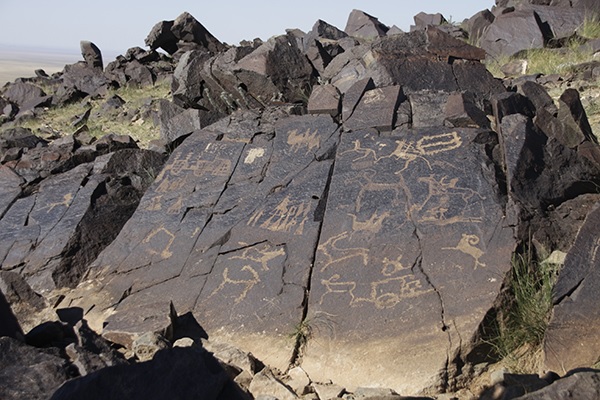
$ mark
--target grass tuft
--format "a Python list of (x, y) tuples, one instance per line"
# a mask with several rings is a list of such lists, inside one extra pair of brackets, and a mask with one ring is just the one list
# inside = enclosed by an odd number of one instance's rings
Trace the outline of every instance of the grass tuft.
[(497, 317), (494, 324), (486, 334), (487, 338), (485, 342), (490, 345), (497, 358), (504, 360), (513, 371), (519, 373), (534, 373), (537, 366), (536, 360), (540, 357), (544, 337), (549, 321), (552, 304), (552, 292), (559, 269), (558, 265), (545, 262), (537, 263), (529, 250), (522, 254), (513, 255), (511, 272), (508, 282), (507, 300), (502, 314)]
[(585, 20), (581, 26), (577, 31), (577, 34), (582, 37), (588, 39), (595, 39), (600, 38), (600, 18), (596, 16), (586, 16)]

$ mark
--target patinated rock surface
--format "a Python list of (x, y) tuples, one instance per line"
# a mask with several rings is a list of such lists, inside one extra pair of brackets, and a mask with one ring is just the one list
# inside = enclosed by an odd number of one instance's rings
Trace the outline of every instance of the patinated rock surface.
[(70, 377), (66, 369), (67, 362), (58, 356), (58, 351), (44, 351), (27, 345), (9, 337), (0, 337), (0, 379), (3, 383), (0, 387), (0, 395), (2, 399), (11, 400), (26, 399), (46, 399), (64, 382)]
[(569, 251), (553, 292), (554, 307), (552, 318), (546, 333), (544, 346), (546, 360), (545, 364), (548, 369), (563, 373), (575, 368), (591, 365), (595, 363), (600, 352), (600, 346), (598, 339), (597, 326), (600, 316), (597, 305), (600, 300), (600, 257), (597, 252), (600, 247), (600, 208), (597, 204), (595, 209), (589, 213), (577, 236), (574, 245)]
[[(511, 230), (503, 221), (503, 207), (497, 196), (498, 187), (488, 169), (473, 166), (491, 164), (484, 147), (493, 145), (495, 135), (490, 132), (466, 129), (446, 130), (438, 128), (383, 138), (361, 131), (344, 134), (337, 155), (312, 280), (307, 320), (313, 327), (314, 338), (310, 340), (301, 364), (313, 379), (323, 379), (340, 366), (345, 372), (333, 378), (334, 382), (350, 387), (372, 384), (393, 388), (403, 394), (416, 393), (427, 387), (439, 385), (448, 361), (467, 352), (461, 339), (472, 334), (497, 296), (502, 282), (497, 278), (507, 271), (515, 244)], [(394, 378), (383, 371), (394, 370)], [(456, 295), (469, 291), (468, 297)]]

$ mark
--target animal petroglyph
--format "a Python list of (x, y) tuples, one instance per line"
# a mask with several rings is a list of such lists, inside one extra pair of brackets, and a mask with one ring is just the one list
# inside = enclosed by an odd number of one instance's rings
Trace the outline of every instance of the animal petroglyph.
[(370, 218), (365, 221), (359, 221), (356, 215), (350, 214), (352, 221), (352, 230), (355, 232), (363, 231), (367, 231), (373, 233), (379, 233), (382, 227), (383, 222), (386, 218), (390, 216), (390, 212), (387, 211), (380, 214), (374, 213)]
[(310, 131), (312, 130), (308, 129), (302, 133), (298, 133), (298, 130), (294, 130), (290, 131), (288, 135), (287, 144), (291, 146), (291, 151), (295, 153), (306, 147), (306, 153), (312, 152), (314, 150), (319, 148), (320, 144), (320, 139), (318, 135), (318, 130)]
[(376, 182), (374, 180), (377, 175), (376, 171), (372, 169), (368, 169), (363, 171), (360, 178), (364, 183), (360, 185), (360, 189), (356, 201), (356, 211), (360, 212), (363, 206), (364, 199), (369, 193), (376, 192), (394, 192), (394, 197), (391, 202), (391, 204), (395, 204), (402, 191), (402, 188), (399, 182)]
[(380, 88), (375, 88), (377, 89), (370, 90), (366, 92), (363, 96), (362, 102), (365, 104), (371, 104), (375, 103), (380, 102), (385, 99), (385, 95), (383, 90)]
[(145, 209), (149, 211), (157, 211), (161, 210), (162, 206), (161, 202), (163, 195), (159, 195), (151, 198), (148, 202), (148, 204)]
[(54, 208), (62, 206), (67, 207), (70, 205), (73, 199), (73, 195), (72, 193), (68, 193), (63, 196), (63, 197), (62, 201), (51, 203), (42, 208), (42, 209), (47, 208), (47, 213), (50, 213)]
[(387, 278), (372, 282), (368, 285), (360, 285), (367, 289), (365, 296), (358, 295), (359, 285), (353, 281), (341, 281), (341, 275), (335, 274), (328, 279), (321, 280), (321, 284), (325, 287), (326, 291), (320, 298), (320, 304), (322, 304), (326, 296), (333, 294), (337, 295), (344, 294), (349, 295), (349, 306), (354, 307), (362, 303), (368, 303), (372, 304), (378, 309), (392, 308), (399, 304), (402, 300), (409, 298), (417, 297), (433, 291), (433, 289), (424, 289), (420, 280), (411, 275), (405, 275)]
[[(418, 221), (423, 222), (432, 223), (438, 225), (446, 225), (461, 222), (482, 222), (482, 216), (472, 216), (464, 215), (466, 206), (475, 195), (482, 199), (480, 195), (472, 189), (458, 186), (458, 178), (448, 179), (447, 175), (440, 179), (436, 179), (433, 174), (428, 176), (418, 178), (417, 182), (422, 183), (426, 183), (428, 188), (428, 193), (424, 201), (420, 204), (415, 204), (411, 205), (411, 214), (419, 213), (425, 210)], [(452, 203), (452, 199), (460, 198), (460, 206)], [(458, 215), (448, 216), (448, 211), (452, 214), (460, 213)]]
[(259, 158), (263, 157), (265, 153), (265, 149), (263, 148), (253, 148), (248, 151), (248, 153), (246, 157), (245, 156), (244, 163), (247, 164), (252, 164), (258, 158)]
[(162, 250), (149, 249), (150, 253), (160, 255), (164, 259), (170, 258), (173, 254), (170, 249), (175, 239), (175, 235), (167, 229), (163, 227), (159, 227), (152, 231), (142, 242), (148, 244), (156, 242), (158, 247)]
[(392, 276), (397, 273), (407, 269), (400, 261), (402, 259), (402, 255), (399, 255), (395, 260), (391, 260), (386, 257), (383, 259), (383, 263), (382, 274), (385, 276)]
[(269, 262), (281, 256), (285, 256), (286, 254), (285, 249), (280, 246), (273, 249), (273, 247), (266, 245), (259, 248), (255, 246), (250, 248), (247, 248), (243, 250), (241, 255), (237, 256), (232, 256), (231, 259), (239, 259), (253, 262), (260, 265), (260, 269), (263, 271), (269, 271)]
[(486, 264), (479, 262), (480, 258), (485, 254), (482, 250), (474, 246), (479, 244), (480, 240), (479, 236), (467, 234), (462, 234), (462, 237), (456, 247), (445, 247), (441, 249), (446, 250), (454, 250), (459, 251), (463, 253), (472, 257), (475, 261), (475, 268), (476, 270), (479, 266), (485, 268)]
[(240, 272), (245, 272), (250, 276), (246, 279), (232, 279), (229, 275), (229, 269), (227, 266), (224, 270), (222, 275), (223, 279), (220, 285), (211, 293), (209, 297), (211, 297), (225, 288), (226, 285), (242, 285), (242, 291), (233, 302), (237, 304), (243, 300), (247, 295), (250, 290), (257, 284), (261, 281), (258, 273), (249, 265), (246, 265), (241, 268)]
[(251, 216), (247, 224), (250, 226), (259, 226), (265, 229), (277, 232), (287, 232), (295, 235), (299, 235), (303, 234), (304, 225), (308, 218), (311, 208), (310, 202), (301, 202), (295, 205), (287, 195), (277, 206), (272, 214), (269, 215), (268, 218), (264, 219), (266, 212), (264, 208), (257, 211)]
[(380, 161), (384, 159), (392, 159), (390, 158), (400, 159), (405, 161), (405, 165), (399, 172), (406, 170), (411, 163), (419, 158), (426, 162), (430, 170), (431, 168), (427, 159), (423, 157), (423, 154), (416, 150), (412, 144), (404, 140), (400, 140), (396, 141), (396, 147), (392, 153), (382, 155), (378, 155), (378, 151), (382, 151), (388, 146), (384, 143), (378, 144), (379, 150), (377, 151), (370, 148), (363, 148), (359, 140), (355, 140), (353, 143), (353, 148), (342, 153), (339, 155), (343, 155), (347, 153), (355, 153), (360, 156), (352, 160), (352, 169), (362, 169)]
[(183, 196), (179, 196), (177, 200), (167, 209), (167, 213), (170, 214), (179, 214), (184, 207), (183, 200)]
[(331, 237), (325, 242), (318, 246), (318, 251), (326, 258), (321, 268), (321, 272), (325, 271), (328, 268), (335, 264), (342, 264), (342, 265), (352, 258), (357, 258), (362, 261), (362, 265), (367, 266), (369, 261), (369, 250), (366, 248), (355, 248), (342, 246), (342, 242), (347, 240), (350, 235), (346, 232)]

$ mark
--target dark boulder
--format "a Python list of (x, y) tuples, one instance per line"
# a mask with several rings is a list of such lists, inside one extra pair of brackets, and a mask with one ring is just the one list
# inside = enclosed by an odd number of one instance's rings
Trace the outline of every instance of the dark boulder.
[(578, 234), (574, 244), (568, 252), (563, 266), (553, 291), (553, 298), (554, 306), (551, 320), (545, 334), (544, 346), (545, 350), (545, 367), (563, 374), (572, 368), (585, 367), (596, 363), (600, 354), (600, 349), (596, 327), (600, 317), (597, 306), (600, 292), (600, 260), (598, 256), (599, 240), (600, 208), (597, 204), (587, 216)]
[(390, 132), (395, 128), (395, 120), (396, 112), (400, 103), (406, 99), (402, 91), (400, 86), (387, 86), (366, 91), (362, 96), (360, 101), (349, 118), (344, 121), (344, 129), (348, 131), (374, 128), (379, 131)]
[(5, 297), (3, 293), (5, 289), (2, 287), (4, 282), (0, 281), (0, 338), (4, 337), (8, 337), (14, 339), (22, 340), (23, 336), (23, 332), (17, 319), (13, 312), (12, 312), (10, 304)]
[(544, 388), (524, 395), (517, 398), (520, 400), (557, 400), (580, 399), (591, 399), (600, 397), (600, 371), (589, 369), (571, 370), (564, 378), (556, 380), (554, 383)]
[(227, 48), (217, 39), (199, 22), (190, 14), (186, 12), (184, 12), (176, 18), (171, 28), (171, 32), (179, 41), (198, 44), (212, 54), (218, 53), (225, 50)]
[(175, 21), (161, 21), (154, 26), (148, 35), (145, 40), (145, 44), (151, 48), (151, 50), (155, 50), (161, 48), (172, 56), (178, 49), (177, 45), (178, 39), (171, 30)]
[[(47, 96), (43, 90), (34, 84), (23, 82), (16, 82), (8, 85), (3, 91), (2, 96), (8, 101), (17, 105), (19, 109), (19, 112), (23, 112), (47, 105), (52, 101), (52, 96)], [(8, 114), (12, 114), (11, 110)]]
[(94, 97), (107, 94), (111, 85), (110, 81), (99, 68), (90, 68), (86, 62), (79, 62), (77, 63), (65, 66), (62, 77), (62, 90), (65, 91), (73, 90), (80, 93)]
[(448, 22), (447, 21), (442, 14), (439, 13), (431, 14), (420, 12), (413, 17), (415, 24), (415, 29), (424, 29), (429, 26), (438, 26)]
[(342, 31), (335, 26), (331, 25), (324, 21), (319, 19), (315, 23), (310, 31), (304, 36), (303, 41), (306, 46), (314, 40), (324, 39), (333, 40), (338, 40), (347, 37), (348, 35), (346, 32)]
[(0, 337), (0, 382), (4, 382), (0, 387), (0, 398), (7, 400), (19, 400), (23, 399), (44, 400), (60, 386), (72, 376), (69, 371), (67, 362), (56, 354), (32, 347), (9, 337)]
[(173, 399), (181, 400), (199, 397), (208, 400), (243, 400), (248, 398), (228, 377), (225, 371), (209, 353), (200, 348), (176, 348), (158, 352), (152, 361), (131, 365), (123, 365), (110, 367), (67, 382), (49, 397), (53, 400), (84, 399), (114, 399), (118, 398), (139, 399)]
[(346, 26), (344, 30), (349, 36), (351, 36), (362, 39), (375, 39), (379, 37), (385, 36), (389, 28), (380, 22), (379, 22), (377, 18), (359, 10), (355, 9), (349, 15)]
[(479, 12), (475, 14), (470, 18), (466, 22), (466, 29), (468, 33), (470, 42), (471, 43), (478, 45), (480, 39), (489, 25), (491, 25), (494, 21), (495, 17), (493, 13), (486, 9)]
[(102, 55), (100, 49), (93, 43), (89, 41), (81, 41), (80, 44), (81, 53), (84, 59), (88, 66), (92, 68), (96, 68), (103, 71), (103, 64)]
[(317, 85), (313, 89), (307, 105), (307, 109), (310, 114), (328, 114), (335, 118), (340, 113), (341, 95), (338, 89), (332, 85)]
[(540, 5), (523, 5), (517, 9), (533, 10), (541, 23), (542, 31), (547, 37), (545, 39), (559, 42), (574, 36), (581, 27), (585, 20), (587, 14), (585, 9), (581, 8), (560, 7)]
[(490, 57), (495, 58), (502, 56), (511, 56), (522, 50), (543, 48), (545, 43), (545, 38), (544, 33), (540, 27), (541, 22), (537, 14), (531, 10), (521, 10), (500, 15), (495, 18), (493, 23), (489, 26), (481, 38), (479, 44), (487, 53)]

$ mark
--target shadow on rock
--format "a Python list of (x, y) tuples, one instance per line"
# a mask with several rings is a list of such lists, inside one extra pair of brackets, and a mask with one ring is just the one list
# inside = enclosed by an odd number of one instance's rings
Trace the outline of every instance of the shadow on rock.
[(132, 365), (122, 365), (106, 368), (66, 383), (53, 394), (52, 400), (80, 399), (84, 398), (89, 400), (115, 398), (142, 399), (146, 400), (157, 399), (187, 399), (191, 398), (214, 399), (249, 399), (246, 395), (230, 380), (218, 361), (202, 348), (191, 347), (169, 349), (158, 352), (151, 361)]

